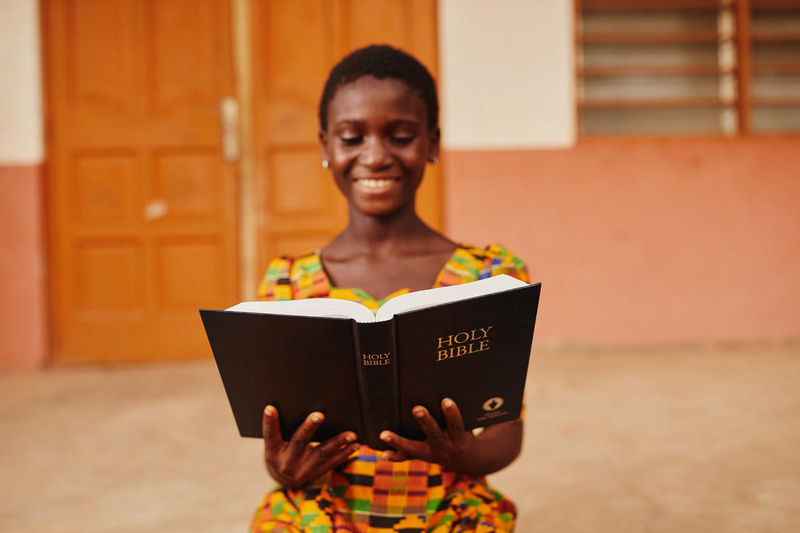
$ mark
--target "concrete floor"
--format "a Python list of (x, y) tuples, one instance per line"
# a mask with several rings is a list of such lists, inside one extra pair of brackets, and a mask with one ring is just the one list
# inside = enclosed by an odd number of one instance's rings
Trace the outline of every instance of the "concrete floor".
[[(800, 532), (800, 348), (737, 350), (682, 350), (535, 353), (528, 382), (525, 447), (521, 459), (491, 479), (494, 485), (511, 496), (521, 508), (517, 532)], [(271, 484), (260, 462), (260, 440), (239, 439), (213, 361), (128, 367), (55, 368), (38, 373), (0, 375), (0, 532), (245, 532), (253, 508)]]

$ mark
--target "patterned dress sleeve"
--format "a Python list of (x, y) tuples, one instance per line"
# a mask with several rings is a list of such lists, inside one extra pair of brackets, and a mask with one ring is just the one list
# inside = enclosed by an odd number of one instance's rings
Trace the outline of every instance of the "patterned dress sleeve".
[(275, 301), (290, 300), (294, 299), (294, 293), (291, 281), (291, 270), (294, 260), (288, 256), (282, 256), (272, 260), (269, 265), (266, 272), (259, 285), (258, 290), (258, 296), (260, 300), (270, 300)]
[(487, 247), (485, 251), (485, 257), (482, 269), (479, 278), (482, 279), (499, 275), (504, 274), (514, 277), (528, 283), (529, 279), (526, 265), (521, 259), (499, 244), (494, 244)]

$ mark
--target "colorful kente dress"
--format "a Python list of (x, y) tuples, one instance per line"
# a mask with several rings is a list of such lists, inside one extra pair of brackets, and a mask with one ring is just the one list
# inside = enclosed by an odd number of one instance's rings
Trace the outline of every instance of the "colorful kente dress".
[[(473, 533), (511, 532), (514, 526), (517, 511), (512, 502), (488, 486), (485, 478), (444, 471), (439, 465), (417, 460), (395, 463), (381, 458), (380, 452), (362, 445), (344, 464), (303, 489), (294, 491), (277, 486), (261, 503), (251, 523), (251, 532), (308, 533), (384, 533), (393, 532), (416, 533)], [(357, 301), (374, 310), (391, 298), (407, 293), (409, 289), (402, 289), (379, 301), (360, 289), (334, 287), (327, 276), (317, 251), (294, 258), (283, 256), (272, 261), (259, 288), (259, 297), (269, 300), (283, 300), (329, 297)], [(460, 284), (506, 273), (528, 282), (526, 268), (522, 261), (497, 244), (483, 249), (460, 245), (437, 276), (434, 287)]]

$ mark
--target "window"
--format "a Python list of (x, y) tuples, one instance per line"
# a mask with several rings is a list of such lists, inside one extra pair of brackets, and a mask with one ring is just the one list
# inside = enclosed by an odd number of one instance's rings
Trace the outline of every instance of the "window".
[(800, 131), (800, 0), (577, 0), (578, 84), (579, 127), (581, 136), (612, 134), (738, 134)]

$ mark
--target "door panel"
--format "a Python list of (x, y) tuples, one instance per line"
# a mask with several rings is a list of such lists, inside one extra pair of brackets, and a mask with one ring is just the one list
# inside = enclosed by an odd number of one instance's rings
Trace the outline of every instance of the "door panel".
[[(48, 109), (48, 201), (53, 358), (57, 362), (110, 361), (187, 358), (210, 354), (196, 313), (198, 307), (223, 308), (238, 301), (237, 165), (221, 159), (219, 100), (234, 95), (230, 0), (49, 0), (43, 3)], [(257, 272), (262, 274), (269, 259), (280, 253), (297, 253), (323, 245), (345, 226), (347, 209), (328, 172), (321, 168), (317, 140), (317, 104), (328, 70), (348, 51), (372, 42), (388, 42), (414, 53), (437, 75), (436, 0), (242, 0), (250, 2), (253, 91), (252, 127), (253, 165), (252, 187), (257, 239)], [(439, 167), (430, 167), (418, 197), (419, 211), (436, 228), (442, 223)]]
[[(322, 168), (317, 136), (318, 128), (317, 110), (320, 96), (328, 73), (335, 63), (349, 51), (373, 43), (389, 43), (410, 52), (426, 64), (435, 77), (437, 73), (436, 0), (303, 0), (252, 0), (253, 69), (254, 79), (254, 206), (258, 240), (257, 275), (263, 274), (270, 259), (282, 253), (297, 254), (322, 246), (346, 225), (346, 205), (327, 170)], [(441, 228), (441, 180), (438, 167), (429, 167), (417, 200), (420, 213), (433, 227)]]
[(410, 38), (410, 30), (413, 24), (413, 7), (411, 3), (405, 0), (383, 0), (379, 2), (368, 0), (350, 0), (346, 5), (346, 15), (349, 20), (348, 48), (355, 49), (372, 44), (380, 44), (385, 43), (397, 46), (410, 52), (413, 45)]
[(197, 307), (221, 308), (237, 302), (237, 167), (221, 160), (219, 99), (234, 94), (229, 2), (221, 0), (57, 0), (42, 3), (45, 25), (48, 107), (50, 275), (54, 359), (59, 362), (148, 360), (203, 357), (210, 354), (197, 313)]

